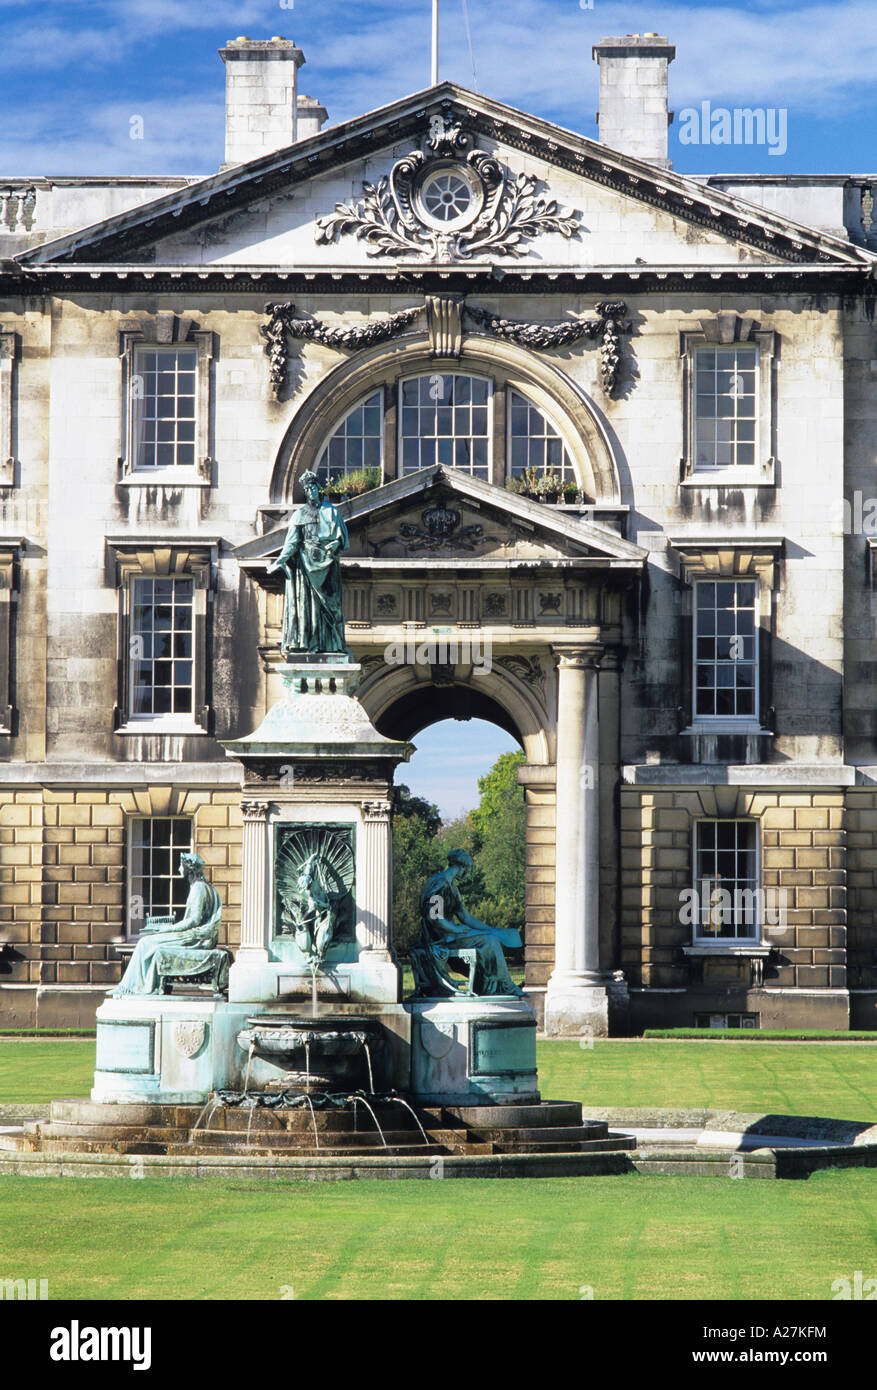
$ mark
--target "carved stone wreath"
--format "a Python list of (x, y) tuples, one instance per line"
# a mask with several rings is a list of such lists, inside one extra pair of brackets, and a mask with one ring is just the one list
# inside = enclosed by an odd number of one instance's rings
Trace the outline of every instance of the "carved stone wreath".
[[(562, 211), (555, 200), (538, 196), (535, 176), (521, 173), (514, 177), (493, 155), (472, 147), (472, 136), (446, 115), (431, 117), (428, 154), (416, 149), (402, 158), (375, 184), (363, 181), (361, 202), (337, 203), (333, 213), (316, 221), (315, 241), (325, 245), (348, 233), (365, 242), (367, 256), (410, 254), (438, 261), (467, 260), (484, 251), (517, 258), (525, 253), (523, 243), (543, 232), (556, 232), (568, 239), (580, 234), (580, 213)], [(420, 193), (443, 171), (456, 183), (458, 202), (449, 188), (445, 225), (429, 212), (429, 200), (421, 201)]]

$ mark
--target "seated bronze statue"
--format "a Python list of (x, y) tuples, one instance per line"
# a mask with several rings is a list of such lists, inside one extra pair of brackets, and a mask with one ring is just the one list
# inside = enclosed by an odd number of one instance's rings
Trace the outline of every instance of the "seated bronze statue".
[(523, 943), (518, 930), (490, 927), (466, 911), (456, 880), (472, 867), (472, 858), (464, 850), (454, 850), (448, 853), (448, 867), (429, 878), (420, 894), (421, 932), (417, 945), (411, 948), (410, 957), (418, 996), (423, 997), (468, 997), (469, 991), (465, 991), (451, 973), (451, 965), (467, 962), (475, 955), (472, 992), (477, 996), (506, 995), (522, 996), (523, 990), (512, 981), (502, 948), (520, 948)]
[(208, 976), (216, 993), (221, 993), (227, 984), (230, 953), (217, 947), (222, 908), (218, 892), (204, 877), (205, 863), (196, 853), (182, 853), (179, 872), (191, 884), (183, 916), (177, 924), (170, 918), (148, 918), (120, 984), (108, 992), (113, 996), (165, 994), (174, 979), (197, 980)]

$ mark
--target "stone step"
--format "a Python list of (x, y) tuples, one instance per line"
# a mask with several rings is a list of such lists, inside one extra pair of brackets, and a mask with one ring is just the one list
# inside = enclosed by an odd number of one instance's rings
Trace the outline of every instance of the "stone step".
[[(373, 1123), (368, 1112), (360, 1105), (356, 1118), (352, 1110), (314, 1109), (313, 1113), (307, 1108), (267, 1110), (261, 1107), (257, 1109), (250, 1126), (250, 1111), (236, 1108), (215, 1112), (211, 1118), (209, 1110), (197, 1133), (235, 1133), (258, 1127), (276, 1132), (283, 1130), (291, 1132), (313, 1131), (314, 1121), (319, 1132), (352, 1132), (356, 1124), (361, 1131)], [(420, 1132), (413, 1116), (401, 1107), (389, 1107), (371, 1106), (382, 1128)]]
[[(317, 1147), (313, 1145), (282, 1149), (264, 1144), (253, 1144), (249, 1146), (234, 1146), (234, 1158), (251, 1157), (276, 1157), (285, 1159), (303, 1157), (317, 1158), (390, 1157), (417, 1157), (426, 1158), (447, 1156), (440, 1146), (432, 1145), (346, 1146), (340, 1149), (332, 1145)], [(184, 1145), (167, 1147), (167, 1155), (175, 1157), (192, 1157), (217, 1158), (222, 1157), (214, 1149), (198, 1144), (193, 1146)]]
[(41, 1138), (37, 1145), (34, 1141), (26, 1141), (28, 1147), (42, 1153), (61, 1154), (66, 1153), (120, 1155), (155, 1154), (165, 1155), (174, 1145), (148, 1141), (99, 1140), (78, 1138), (74, 1139)]
[[(383, 1139), (377, 1131), (361, 1130), (354, 1132), (333, 1131), (325, 1133), (325, 1145), (341, 1151), (351, 1147), (383, 1147), (384, 1139), (389, 1146), (423, 1149), (427, 1148), (419, 1131), (385, 1130)], [(295, 1150), (314, 1145), (313, 1130), (290, 1132), (280, 1130), (268, 1131), (254, 1127), (249, 1137), (250, 1144), (274, 1149)], [(229, 1133), (203, 1133), (199, 1131), (192, 1141), (196, 1145), (214, 1152), (216, 1148), (236, 1149), (247, 1145), (248, 1139), (245, 1131)]]
[(494, 1154), (570, 1153), (629, 1151), (636, 1148), (636, 1140), (629, 1136), (617, 1136), (598, 1139), (582, 1140), (569, 1143), (559, 1142), (507, 1143), (493, 1143), (492, 1150)]
[(189, 1133), (187, 1129), (178, 1127), (133, 1125), (128, 1126), (76, 1124), (67, 1122), (49, 1123), (43, 1121), (29, 1124), (24, 1127), (26, 1135), (38, 1140), (79, 1140), (164, 1143), (169, 1142), (185, 1142)]
[(202, 1105), (181, 1106), (142, 1102), (122, 1103), (101, 1103), (82, 1098), (54, 1100), (51, 1105), (49, 1118), (52, 1123), (131, 1125), (142, 1126), (152, 1124), (187, 1127), (194, 1125), (202, 1109)]
[(461, 1124), (468, 1128), (486, 1129), (537, 1128), (583, 1125), (581, 1103), (572, 1102), (544, 1101), (539, 1104), (513, 1104), (498, 1106), (439, 1107), (431, 1106), (418, 1107), (422, 1119), (427, 1115), (439, 1125)]
[(519, 1128), (483, 1128), (474, 1126), (464, 1131), (470, 1137), (481, 1142), (510, 1144), (596, 1140), (606, 1138), (609, 1132), (607, 1124), (600, 1122), (592, 1122), (585, 1125)]

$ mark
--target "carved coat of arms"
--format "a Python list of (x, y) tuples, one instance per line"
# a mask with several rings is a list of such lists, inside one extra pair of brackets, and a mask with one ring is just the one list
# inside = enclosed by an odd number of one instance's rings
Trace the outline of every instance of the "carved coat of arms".
[(179, 1052), (187, 1058), (192, 1059), (197, 1055), (203, 1046), (207, 1035), (207, 1025), (202, 1021), (179, 1021), (172, 1025), (171, 1035), (174, 1044)]

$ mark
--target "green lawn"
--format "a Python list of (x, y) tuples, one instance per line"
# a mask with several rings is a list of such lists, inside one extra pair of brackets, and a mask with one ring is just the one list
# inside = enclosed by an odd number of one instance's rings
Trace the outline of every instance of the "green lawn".
[(47, 1102), (56, 1097), (87, 1097), (92, 1087), (95, 1057), (95, 1040), (62, 1040), (0, 1039), (0, 1104), (7, 1103)]
[[(831, 1280), (877, 1269), (877, 1174), (864, 1171), (828, 1171), (801, 1182), (642, 1177), (517, 1181), (493, 1180), (327, 1183), (2, 1178), (1, 1182), (0, 1273), (48, 1279), (50, 1297), (80, 1299), (281, 1299), (290, 1287), (298, 1299), (578, 1299), (590, 1287), (595, 1299), (831, 1299)], [(877, 1049), (867, 1046), (609, 1041), (589, 1049), (572, 1042), (540, 1043), (540, 1083), (545, 1096), (578, 1099), (590, 1105), (738, 1108), (868, 1119), (877, 1116)], [(0, 1041), (0, 1102), (44, 1101), (55, 1095), (86, 1095), (92, 1081), (93, 1041)]]
[(870, 1044), (832, 1044), (680, 1042), (597, 1042), (591, 1050), (574, 1042), (554, 1041), (539, 1044), (540, 1091), (545, 1098), (573, 1099), (592, 1106), (732, 1109), (877, 1121), (877, 1049)]
[(830, 1300), (832, 1280), (877, 1268), (877, 1184), (871, 1172), (819, 1172), (805, 1182), (641, 1177), (637, 1176), (532, 1181), (472, 1180), (290, 1184), (197, 1180), (157, 1181), (2, 1178), (3, 1221), (0, 1231), (0, 1267), (4, 1274), (48, 1279), (50, 1299), (281, 1299), (292, 1289), (297, 1299), (579, 1299), (589, 1286), (595, 1299)]
[[(723, 1108), (821, 1116), (857, 1120), (877, 1120), (877, 1048), (867, 1044), (722, 1043), (714, 1042), (598, 1042), (591, 1048), (582, 1048), (576, 1042), (546, 1041), (539, 1044), (540, 1088), (545, 1098), (579, 1100), (589, 1106)], [(0, 1040), (0, 1103), (46, 1102), (55, 1096), (87, 1096), (92, 1083), (94, 1044), (93, 1040)]]

